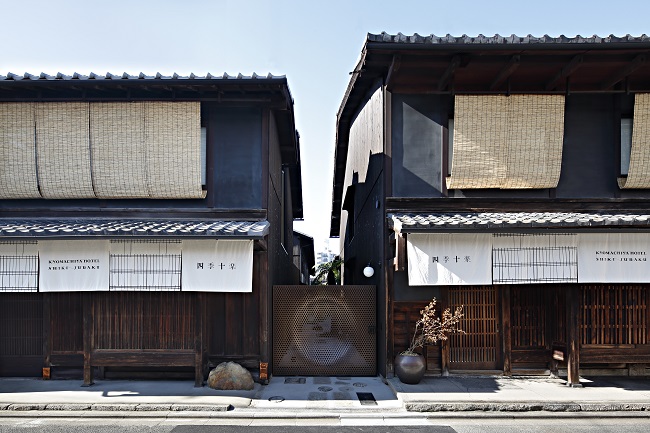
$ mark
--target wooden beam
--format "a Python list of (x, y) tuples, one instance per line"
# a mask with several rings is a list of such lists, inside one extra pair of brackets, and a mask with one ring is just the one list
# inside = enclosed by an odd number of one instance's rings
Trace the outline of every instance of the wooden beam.
[(545, 90), (549, 91), (555, 89), (559, 83), (561, 81), (567, 78), (582, 66), (584, 58), (582, 54), (575, 56), (557, 73), (555, 77), (548, 81), (545, 86)]
[(461, 62), (461, 57), (457, 55), (453, 57), (446, 70), (440, 79), (438, 86), (438, 91), (444, 90), (448, 85)]
[(520, 55), (515, 55), (510, 58), (508, 62), (495, 78), (490, 86), (490, 90), (493, 90), (499, 87), (520, 65)]
[(637, 56), (622, 70), (605, 81), (601, 86), (601, 90), (605, 90), (610, 88), (627, 77), (633, 72), (637, 69), (641, 67), (646, 62), (647, 58), (646, 54), (642, 54)]
[(401, 65), (401, 55), (394, 55), (392, 59), (391, 64), (388, 71), (386, 79), (386, 87), (389, 91), (392, 89), (393, 79), (395, 75), (399, 70)]

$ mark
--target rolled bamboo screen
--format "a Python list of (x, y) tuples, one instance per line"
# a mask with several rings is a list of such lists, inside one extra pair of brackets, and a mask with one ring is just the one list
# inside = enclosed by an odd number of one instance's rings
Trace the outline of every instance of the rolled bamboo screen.
[(506, 189), (535, 188), (555, 188), (559, 180), (562, 155), (564, 112), (564, 97), (560, 95), (524, 95), (500, 96), (458, 95), (455, 100), (454, 138), (451, 174), (447, 179), (447, 188), (452, 189), (499, 188)]
[(90, 103), (90, 125), (91, 159), (95, 191), (97, 198), (149, 198), (147, 183), (147, 155), (145, 143), (145, 102), (111, 102), (109, 103)]
[(200, 102), (152, 102), (145, 105), (145, 138), (147, 154), (147, 165), (149, 192), (151, 198), (203, 198), (201, 175), (201, 135)]
[(36, 160), (36, 150), (34, 128), (34, 106), (30, 103), (0, 103), (0, 160), (3, 164), (0, 168), (0, 199), (17, 199), (40, 198), (37, 175)]
[(452, 161), (451, 174), (447, 179), (447, 185), (448, 189), (500, 188), (503, 183), (506, 174), (507, 152), (507, 142), (506, 129), (508, 113), (507, 104), (507, 98), (500, 96), (486, 96), (464, 95), (455, 97), (453, 157)]
[(51, 199), (76, 198), (95, 198), (92, 182), (90, 162), (89, 123), (89, 104), (85, 102), (65, 102), (61, 103), (36, 103), (36, 132), (37, 160), (39, 183), (43, 197)]
[(559, 181), (561, 168), (564, 130), (564, 95), (513, 95), (508, 98), (509, 102), (508, 134), (508, 157), (506, 178), (501, 188), (507, 189), (544, 188), (556, 188)]
[(618, 179), (618, 184), (621, 189), (646, 188), (650, 188), (650, 94), (635, 94), (633, 126), (632, 131), (632, 143), (630, 155), (630, 162), (627, 177)]

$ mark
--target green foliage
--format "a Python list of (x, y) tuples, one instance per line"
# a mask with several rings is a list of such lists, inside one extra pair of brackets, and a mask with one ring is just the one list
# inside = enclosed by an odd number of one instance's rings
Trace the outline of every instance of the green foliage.
[(341, 285), (341, 267), (342, 261), (338, 255), (335, 259), (329, 262), (323, 263), (314, 268), (316, 272), (313, 280), (312, 285)]

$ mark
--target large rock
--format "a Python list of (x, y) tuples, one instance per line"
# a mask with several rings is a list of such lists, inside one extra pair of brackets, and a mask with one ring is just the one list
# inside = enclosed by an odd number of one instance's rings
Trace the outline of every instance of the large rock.
[(223, 362), (210, 372), (207, 383), (210, 388), (221, 390), (250, 390), (254, 389), (254, 382), (252, 376), (249, 371), (240, 365), (234, 362)]

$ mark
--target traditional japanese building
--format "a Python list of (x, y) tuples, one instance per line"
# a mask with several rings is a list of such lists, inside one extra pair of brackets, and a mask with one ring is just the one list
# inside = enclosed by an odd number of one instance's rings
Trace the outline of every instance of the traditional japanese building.
[(189, 375), (201, 386), (209, 367), (226, 360), (238, 361), (266, 380), (271, 356), (271, 289), (274, 284), (298, 284), (300, 272), (294, 264), (292, 220), (302, 217), (302, 203), (299, 138), (295, 129), (293, 103), (285, 76), (199, 76), (125, 75), (0, 75), (0, 375), (83, 375), (85, 384), (93, 383), (93, 375), (139, 377)]
[[(460, 327), (466, 332), (425, 350), (429, 374), (459, 372), (547, 373), (557, 367), (567, 368), (569, 383), (577, 386), (580, 373), (646, 374), (650, 358), (649, 293), (650, 217), (650, 38), (645, 37), (560, 37), (392, 35), (368, 35), (338, 113), (331, 236), (340, 236), (344, 263), (343, 284), (377, 284), (378, 368), (383, 375), (393, 375), (393, 357), (406, 348), (420, 310), (435, 296), (441, 307), (463, 306), (465, 317)], [(375, 274), (367, 279), (361, 271), (369, 264)]]

